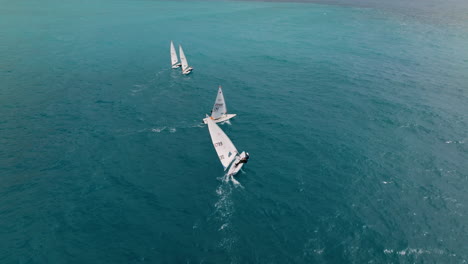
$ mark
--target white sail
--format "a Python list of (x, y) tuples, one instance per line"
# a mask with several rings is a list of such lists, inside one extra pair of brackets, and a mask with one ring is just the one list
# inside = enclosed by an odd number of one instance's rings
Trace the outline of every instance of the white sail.
[(227, 169), (238, 153), (237, 149), (228, 137), (214, 121), (209, 118), (207, 118), (208, 127), (213, 144), (220, 160), (225, 170)]
[(217, 119), (226, 114), (227, 113), (227, 109), (223, 94), (221, 86), (219, 86), (218, 93), (216, 98), (215, 103), (212, 110), (212, 114), (211, 115), (213, 119)]
[(188, 67), (188, 63), (182, 48), (180, 44), (179, 46), (179, 50), (180, 58), (182, 66), (182, 71), (185, 71)]
[(172, 65), (174, 65), (178, 63), (177, 53), (176, 52), (173, 42), (171, 41), (170, 47), (171, 61)]

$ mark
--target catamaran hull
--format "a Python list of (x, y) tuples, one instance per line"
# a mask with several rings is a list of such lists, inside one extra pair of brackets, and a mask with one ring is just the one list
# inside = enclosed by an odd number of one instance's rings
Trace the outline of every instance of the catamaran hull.
[[(213, 119), (214, 122), (217, 123), (223, 122), (228, 120), (236, 116), (236, 114), (228, 114), (224, 115), (217, 119)], [(203, 121), (206, 125), (207, 124), (207, 120), (205, 120), (208, 118), (203, 119)], [(209, 118), (211, 117), (207, 117)]]
[(172, 69), (176, 69), (180, 67), (181, 67), (181, 63), (177, 63), (177, 64), (172, 65)]

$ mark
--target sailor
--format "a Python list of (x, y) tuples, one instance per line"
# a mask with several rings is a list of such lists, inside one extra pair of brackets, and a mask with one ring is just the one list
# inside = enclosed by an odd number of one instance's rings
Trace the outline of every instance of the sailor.
[(249, 158), (249, 154), (246, 152), (245, 151), (245, 155), (242, 157), (240, 159), (238, 163), (238, 164), (243, 163), (247, 163)]

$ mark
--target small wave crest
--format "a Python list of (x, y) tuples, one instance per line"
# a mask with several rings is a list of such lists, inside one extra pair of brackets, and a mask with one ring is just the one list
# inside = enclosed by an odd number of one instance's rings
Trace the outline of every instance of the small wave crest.
[(176, 133), (178, 129), (198, 128), (202, 128), (206, 126), (203, 123), (199, 122), (195, 123), (189, 124), (184, 124), (176, 125), (178, 124), (167, 126), (162, 126), (150, 128), (151, 131), (156, 133), (160, 133), (164, 131), (168, 131), (170, 133)]
[(168, 127), (165, 126), (161, 127), (151, 128), (151, 131), (155, 133), (160, 133), (166, 130), (170, 131), (168, 132), (170, 133), (174, 133), (178, 130), (174, 127)]
[(160, 127), (158, 128), (152, 128), (151, 131), (157, 133), (159, 133), (166, 129), (166, 127)]
[(135, 94), (140, 92), (146, 89), (147, 87), (147, 85), (143, 84), (134, 84), (133, 87), (136, 87), (130, 90), (131, 91), (131, 95), (135, 95)]
[(413, 248), (408, 248), (400, 250), (390, 249), (384, 249), (384, 254), (389, 255), (395, 254), (401, 256), (419, 255), (428, 254), (447, 255), (451, 256), (454, 254), (449, 254), (443, 250), (441, 249), (431, 249)]
[(444, 142), (447, 144), (463, 144), (466, 142), (463, 140), (458, 140), (460, 141), (454, 140), (448, 140)]

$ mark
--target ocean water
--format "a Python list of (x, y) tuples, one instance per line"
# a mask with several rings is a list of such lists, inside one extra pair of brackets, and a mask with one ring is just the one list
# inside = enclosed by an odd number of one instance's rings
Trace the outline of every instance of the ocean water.
[[(0, 11), (0, 263), (446, 263), (467, 263), (468, 253), (468, 22), (462, 12), (420, 13), (411, 9), (339, 4), (240, 2), (181, 2), (110, 0), (86, 1), (1, 1)], [(222, 84), (229, 112), (239, 116), (221, 126), (240, 150), (250, 152), (251, 159), (234, 181), (227, 181), (202, 119), (211, 109), (218, 86)], [(194, 73), (183, 77), (178, 70), (170, 69), (169, 40), (183, 46)]]

